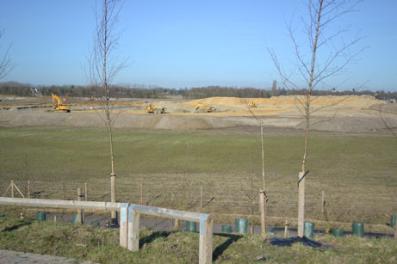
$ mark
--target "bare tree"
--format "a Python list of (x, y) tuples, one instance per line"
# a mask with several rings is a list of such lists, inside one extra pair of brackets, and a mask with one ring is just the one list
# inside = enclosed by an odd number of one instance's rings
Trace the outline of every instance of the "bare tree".
[[(116, 183), (115, 160), (113, 138), (113, 124), (114, 120), (112, 112), (111, 97), (111, 84), (115, 76), (123, 67), (123, 63), (119, 63), (115, 62), (114, 51), (117, 48), (119, 36), (115, 31), (115, 27), (121, 7), (121, 3), (120, 0), (102, 0), (100, 11), (96, 16), (96, 26), (93, 52), (90, 58), (90, 73), (92, 81), (95, 85), (102, 87), (104, 94), (103, 100), (104, 102), (104, 112), (105, 116), (104, 120), (107, 130), (109, 142), (109, 154), (111, 170), (110, 177), (110, 182), (111, 202), (116, 202)], [(116, 212), (113, 210), (111, 216), (114, 223), (116, 220)]]
[[(10, 46), (6, 48), (6, 50), (1, 54), (0, 52), (0, 80), (2, 80), (11, 70), (11, 60), (9, 55), (10, 47)], [(0, 31), (0, 40), (2, 39), (3, 35), (4, 35), (2, 31)], [(1, 49), (1, 45), (0, 47)]]
[[(302, 20), (304, 27), (303, 32), (303, 36), (306, 41), (303, 47), (300, 46), (294, 30), (289, 26), (289, 35), (294, 48), (294, 53), (298, 64), (297, 71), (306, 86), (305, 96), (302, 98), (297, 97), (298, 105), (299, 109), (303, 114), (305, 122), (304, 133), (304, 148), (300, 171), (298, 175), (298, 236), (303, 238), (304, 234), (305, 183), (305, 178), (308, 174), (307, 163), (309, 152), (309, 139), (311, 124), (311, 117), (313, 110), (311, 105), (313, 101), (312, 96), (313, 90), (326, 80), (340, 73), (361, 50), (353, 51), (360, 38), (355, 38), (348, 42), (344, 42), (342, 37), (347, 33), (346, 28), (334, 31), (332, 27), (340, 18), (354, 10), (359, 1), (339, 0), (307, 0), (307, 15)], [(270, 56), (272, 57), (274, 64), (282, 79), (284, 84), (288, 87), (299, 88), (298, 82), (292, 77), (284, 72), (278, 59), (274, 51), (269, 50)]]

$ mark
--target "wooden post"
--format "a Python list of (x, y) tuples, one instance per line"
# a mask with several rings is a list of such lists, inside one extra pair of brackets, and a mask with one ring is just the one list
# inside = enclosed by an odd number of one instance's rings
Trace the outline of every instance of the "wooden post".
[(128, 250), (133, 251), (138, 251), (139, 249), (139, 230), (140, 214), (132, 207), (134, 206), (130, 206), (128, 210), (128, 244)]
[(11, 188), (11, 197), (14, 198), (14, 182), (12, 179), (10, 184)]
[(178, 231), (180, 227), (180, 223), (179, 219), (175, 219), (174, 222), (174, 230), (177, 231)]
[(202, 264), (208, 264), (212, 263), (212, 246), (213, 226), (213, 222), (212, 218), (210, 216), (206, 217), (200, 217), (200, 228), (199, 249), (199, 263)]
[(143, 182), (141, 182), (140, 185), (140, 204), (143, 205)]
[(204, 210), (203, 209), (203, 187), (201, 184), (200, 189), (200, 211)]
[(84, 196), (86, 202), (88, 199), (88, 188), (87, 183), (84, 183)]
[[(83, 215), (82, 209), (77, 209), (77, 211), (75, 223), (80, 224), (84, 223), (83, 222), (83, 218), (82, 213)], [(77, 200), (80, 201), (81, 201), (81, 188), (77, 188)]]
[(259, 208), (261, 216), (261, 237), (262, 239), (266, 239), (266, 224), (267, 200), (266, 195), (264, 190), (260, 190), (259, 195)]
[(120, 232), (119, 236), (120, 240), (120, 246), (124, 248), (128, 248), (128, 203), (124, 204), (122, 204), (120, 208), (120, 227), (119, 232)]
[(289, 225), (288, 220), (287, 218), (285, 221), (284, 234), (284, 238), (288, 238), (289, 234), (288, 225)]
[[(115, 203), (116, 201), (116, 185), (115, 187), (116, 175), (113, 173), (112, 173), (110, 178), (111, 182), (110, 187), (111, 185), (111, 202)], [(113, 223), (116, 223), (117, 219), (116, 212), (116, 210), (112, 210), (111, 213), (111, 218)]]
[(62, 182), (62, 187), (63, 197), (64, 201), (66, 196), (65, 195), (65, 184), (66, 183)]
[(24, 195), (18, 187), (17, 184), (16, 186), (14, 182), (13, 185), (13, 186), (15, 189), (23, 199), (24, 197), (25, 199)]
[(27, 183), (27, 198), (30, 198), (30, 180), (28, 180)]
[(298, 237), (303, 238), (304, 234), (304, 218), (305, 198), (305, 174), (304, 172), (300, 172), (298, 178)]
[(323, 190), (321, 193), (321, 210), (322, 216), (324, 216), (325, 210), (325, 193)]

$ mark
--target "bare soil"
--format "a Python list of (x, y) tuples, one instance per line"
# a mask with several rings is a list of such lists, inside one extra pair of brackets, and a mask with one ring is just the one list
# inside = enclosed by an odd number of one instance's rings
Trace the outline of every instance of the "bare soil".
[[(188, 130), (222, 129), (231, 128), (244, 130), (248, 127), (257, 127), (260, 121), (264, 122), (265, 127), (279, 129), (302, 129), (304, 124), (300, 108), (300, 98), (292, 96), (282, 96), (269, 98), (254, 98), (248, 99), (228, 97), (216, 97), (197, 100), (162, 100), (120, 99), (114, 100), (114, 126), (120, 128)], [(397, 133), (397, 104), (388, 104), (369, 96), (323, 96), (313, 98), (313, 113), (312, 126), (313, 130), (349, 133), (380, 133), (393, 134)], [(73, 98), (72, 113), (54, 112), (51, 108), (50, 100), (44, 97), (34, 98), (25, 98), (3, 97), (0, 103), (0, 126), (7, 127), (30, 126), (100, 127), (104, 125), (104, 118), (101, 103), (96, 101), (90, 101), (85, 98)], [(167, 114), (147, 114), (144, 109), (149, 101), (159, 107), (167, 107)], [(195, 111), (198, 105), (202, 107), (215, 107), (216, 111), (209, 113)], [(248, 102), (255, 102), (256, 107), (249, 109)]]

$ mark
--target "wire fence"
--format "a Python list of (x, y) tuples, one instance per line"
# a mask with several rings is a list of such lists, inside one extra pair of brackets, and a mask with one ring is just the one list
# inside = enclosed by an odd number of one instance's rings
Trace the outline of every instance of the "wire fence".
[[(173, 175), (145, 175), (132, 181), (124, 179), (117, 179), (117, 200), (125, 202), (134, 203), (192, 211), (199, 211), (216, 214), (253, 215), (259, 215), (258, 196), (261, 183), (260, 178), (250, 177), (239, 179), (225, 177), (221, 179), (208, 177), (193, 177), (183, 174)], [(312, 186), (308, 185), (306, 195), (306, 218), (344, 222), (359, 221), (382, 224), (387, 222), (391, 214), (397, 212), (396, 188), (385, 188), (380, 191), (369, 194), (361, 189), (350, 186), (339, 186), (335, 188), (327, 188), (327, 186)], [(77, 188), (81, 188), (82, 192), (87, 194), (87, 200), (104, 201), (110, 201), (110, 182), (102, 178), (85, 182), (57, 181), (40, 181), (14, 180), (13, 182), (25, 197), (37, 198), (64, 199), (70, 200), (77, 198)], [(268, 216), (281, 217), (295, 217), (297, 213), (297, 188), (291, 183), (276, 182), (267, 186), (268, 208)], [(3, 196), (11, 196), (11, 181), (1, 181), (0, 190)], [(14, 190), (14, 197), (19, 197), (20, 193)]]

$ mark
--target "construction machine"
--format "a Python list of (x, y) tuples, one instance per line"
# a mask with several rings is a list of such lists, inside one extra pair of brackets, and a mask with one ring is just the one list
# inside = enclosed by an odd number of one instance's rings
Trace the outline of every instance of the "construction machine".
[(52, 97), (53, 107), (56, 111), (69, 112), (67, 113), (71, 112), (71, 109), (69, 104), (65, 104), (60, 96), (56, 95), (57, 94), (52, 94)]
[(201, 112), (205, 112), (209, 113), (217, 111), (216, 110), (216, 108), (212, 106), (208, 106), (210, 105), (199, 103), (201, 104), (197, 104), (195, 108), (195, 112), (197, 113)]
[(255, 102), (253, 101), (249, 101), (248, 103), (248, 107), (251, 108), (256, 108), (257, 106)]
[(160, 108), (151, 103), (147, 105), (145, 109), (147, 113), (152, 114), (165, 114), (167, 109), (165, 108), (167, 107), (160, 107)]

